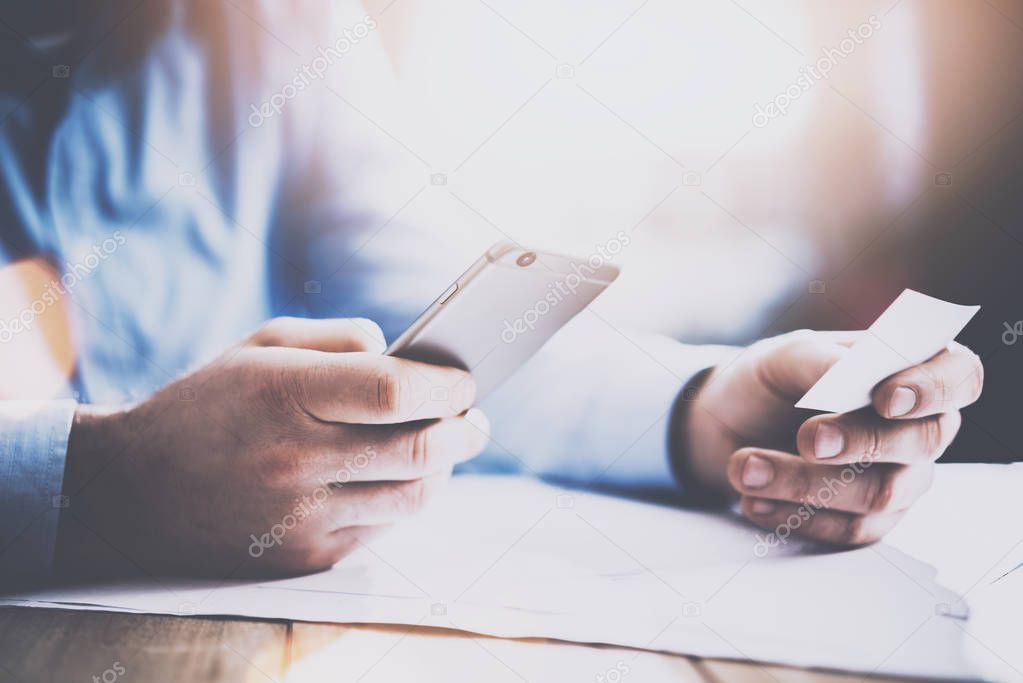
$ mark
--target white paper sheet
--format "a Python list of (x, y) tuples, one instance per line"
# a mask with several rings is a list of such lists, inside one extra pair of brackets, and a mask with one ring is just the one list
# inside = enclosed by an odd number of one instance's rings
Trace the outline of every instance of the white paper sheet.
[(971, 600), (977, 607), (975, 617), (963, 626), (970, 635), (968, 643), (970, 655), (989, 679), (1005, 682), (1023, 683), (1023, 650), (1020, 646), (1023, 629), (1023, 571), (1012, 571), (992, 583), (985, 583), (977, 588)]
[(910, 509), (902, 523), (887, 538), (885, 542), (939, 569), (936, 581), (961, 595), (969, 608), (969, 620), (956, 622), (968, 635), (965, 640), (968, 655), (988, 680), (1023, 683), (1023, 650), (1020, 646), (1023, 629), (1023, 569), (1016, 569), (1023, 559), (1023, 462), (1011, 465), (940, 465), (934, 487), (917, 505)]
[(953, 304), (906, 288), (854, 344), (845, 356), (829, 369), (797, 403), (795, 407), (834, 412), (848, 412), (870, 405), (872, 388), (886, 377), (928, 360), (949, 345), (981, 307)]
[[(455, 477), (449, 490), (423, 514), (359, 550), (330, 572), (271, 582), (144, 581), (38, 591), (7, 597), (1, 603), (174, 614), (210, 614), (334, 622), (366, 622), (432, 625), (500, 636), (547, 637), (578, 642), (615, 644), (678, 653), (933, 678), (971, 678), (973, 666), (964, 654), (963, 602), (935, 581), (935, 569), (890, 544), (830, 554), (794, 541), (762, 551), (763, 534), (732, 515), (687, 511), (589, 493), (566, 491), (529, 479), (498, 477)], [(939, 477), (945, 497), (958, 495), (955, 488), (972, 479), (951, 473)], [(956, 534), (973, 537), (972, 526), (961, 516), (962, 525), (945, 531), (941, 544), (956, 544)]]

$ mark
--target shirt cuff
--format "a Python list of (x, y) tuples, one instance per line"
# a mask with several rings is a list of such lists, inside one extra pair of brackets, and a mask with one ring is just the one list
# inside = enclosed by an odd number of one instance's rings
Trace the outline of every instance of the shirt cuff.
[(690, 454), (685, 445), (685, 427), (690, 415), (691, 402), (695, 399), (703, 385), (714, 369), (713, 366), (700, 371), (689, 380), (677, 398), (672, 409), (671, 423), (677, 426), (670, 430), (668, 440), (668, 455), (675, 480), (683, 493), (683, 500), (690, 505), (708, 507), (721, 507), (730, 503), (719, 492), (692, 485), (693, 478), (690, 466)]
[(0, 589), (35, 580), (46, 579), (52, 572), (60, 511), (69, 504), (61, 492), (70, 431), (77, 404), (71, 400), (53, 401), (0, 401)]

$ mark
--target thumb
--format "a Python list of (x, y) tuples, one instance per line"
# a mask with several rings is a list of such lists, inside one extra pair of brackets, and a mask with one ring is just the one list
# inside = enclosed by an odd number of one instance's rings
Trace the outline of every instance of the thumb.
[(382, 353), (386, 347), (384, 335), (380, 327), (373, 321), (363, 318), (312, 319), (289, 317), (278, 317), (267, 322), (248, 339), (247, 345), (298, 348), (328, 352), (361, 352)]
[(824, 373), (846, 353), (858, 333), (852, 332), (846, 333), (799, 331), (761, 342), (766, 345), (760, 361), (760, 378), (771, 392), (787, 400), (795, 400), (802, 396)]

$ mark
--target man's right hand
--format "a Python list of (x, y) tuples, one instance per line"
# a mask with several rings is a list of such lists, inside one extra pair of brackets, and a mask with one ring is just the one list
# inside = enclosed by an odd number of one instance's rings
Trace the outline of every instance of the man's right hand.
[(363, 537), (417, 510), (448, 476), (453, 465), (477, 455), (488, 442), (489, 425), (482, 413), (472, 408), (476, 388), (468, 372), (380, 355), (384, 337), (375, 323), (359, 319), (315, 320), (281, 318), (270, 321), (250, 338), (200, 370), (166, 386), (144, 402), (122, 410), (81, 406), (72, 428), (63, 489), (70, 506), (62, 512), (57, 552), (58, 571), (69, 577), (167, 573), (229, 577), (296, 573), (326, 569), (357, 547)]

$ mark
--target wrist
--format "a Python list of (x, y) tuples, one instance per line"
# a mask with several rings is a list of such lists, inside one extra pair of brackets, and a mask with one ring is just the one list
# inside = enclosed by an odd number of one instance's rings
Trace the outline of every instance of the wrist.
[(63, 494), (70, 496), (80, 489), (85, 482), (95, 474), (98, 468), (98, 459), (105, 453), (111, 453), (122, 440), (117, 435), (122, 431), (121, 424), (128, 411), (126, 408), (80, 404), (75, 412), (69, 436), (63, 484)]
[(720, 450), (717, 443), (719, 439), (702, 403), (704, 387), (714, 375), (714, 368), (707, 368), (694, 376), (683, 388), (673, 406), (670, 423), (669, 454), (673, 475), (688, 499), (701, 504), (713, 504), (723, 502), (729, 491), (726, 479), (724, 488), (716, 475), (717, 468), (713, 467), (712, 454)]
[(62, 488), (62, 494), (67, 501), (67, 506), (61, 510), (54, 563), (57, 573), (72, 576), (88, 575), (95, 570), (99, 553), (95, 543), (95, 533), (102, 533), (102, 514), (98, 514), (99, 508), (114, 505), (104, 494), (90, 495), (97, 487), (89, 485), (93, 479), (105, 471), (112, 459), (124, 455), (124, 421), (129, 409), (81, 404), (76, 409), (69, 435)]

